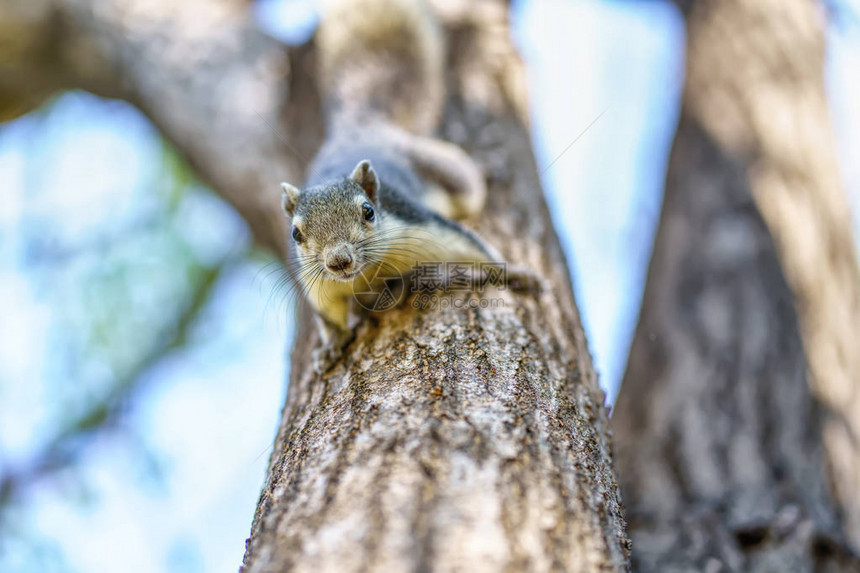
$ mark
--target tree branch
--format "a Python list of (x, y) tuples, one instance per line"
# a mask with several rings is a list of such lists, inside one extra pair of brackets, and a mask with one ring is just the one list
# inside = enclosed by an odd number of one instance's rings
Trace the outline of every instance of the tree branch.
[(284, 257), (286, 223), (278, 208), (280, 179), (300, 180), (307, 162), (318, 145), (321, 131), (313, 72), (312, 50), (308, 47), (287, 48), (262, 34), (254, 26), (244, 2), (197, 0), (175, 2), (171, 0), (13, 0), (0, 7), (0, 109), (7, 100), (16, 109), (31, 109), (56, 90), (82, 88), (103, 96), (125, 99), (140, 108), (192, 166), (199, 177), (234, 206), (250, 225), (256, 240)]
[(627, 543), (609, 455), (606, 413), (572, 294), (568, 271), (542, 195), (527, 133), (521, 121), (523, 94), (515, 79), (523, 68), (510, 42), (505, 5), (497, 2), (446, 3), (444, 13), (450, 36), (450, 99), (442, 133), (479, 159), (489, 175), (490, 206), (473, 225), (515, 263), (527, 264), (547, 279), (548, 291), (535, 301), (500, 292), (483, 293), (484, 299), (504, 302), (488, 308), (401, 309), (369, 317), (359, 329), (343, 360), (323, 376), (313, 373), (309, 352), (319, 343), (307, 310), (303, 313), (293, 357), (289, 392), (242, 568), (248, 573), (287, 571), (437, 570), (502, 571), (596, 570), (618, 571), (626, 569)]

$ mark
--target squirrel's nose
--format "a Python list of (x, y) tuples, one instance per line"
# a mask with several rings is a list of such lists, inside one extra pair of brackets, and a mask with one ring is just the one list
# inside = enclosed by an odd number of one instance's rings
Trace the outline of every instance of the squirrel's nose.
[(353, 264), (353, 257), (348, 253), (341, 252), (339, 253), (335, 253), (328, 257), (326, 264), (329, 270), (336, 272), (342, 271), (347, 269)]

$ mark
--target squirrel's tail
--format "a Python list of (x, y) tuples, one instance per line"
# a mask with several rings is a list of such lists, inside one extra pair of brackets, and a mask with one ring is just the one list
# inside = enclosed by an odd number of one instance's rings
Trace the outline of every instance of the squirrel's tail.
[(422, 1), (413, 0), (331, 0), (325, 3), (325, 11), (317, 34), (321, 84), (330, 123), (348, 122), (362, 125), (364, 119), (383, 119), (416, 134), (430, 133), (437, 127), (444, 98), (444, 45), (439, 25)]

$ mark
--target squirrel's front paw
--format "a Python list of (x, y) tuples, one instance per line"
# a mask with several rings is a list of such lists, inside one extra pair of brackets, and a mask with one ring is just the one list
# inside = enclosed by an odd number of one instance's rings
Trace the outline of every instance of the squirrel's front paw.
[(542, 292), (543, 288), (541, 279), (531, 270), (525, 267), (513, 265), (508, 265), (506, 269), (506, 286), (514, 292), (536, 296)]

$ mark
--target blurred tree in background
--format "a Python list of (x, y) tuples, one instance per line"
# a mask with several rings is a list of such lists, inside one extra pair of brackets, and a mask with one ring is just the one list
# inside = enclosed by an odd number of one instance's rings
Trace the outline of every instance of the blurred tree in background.
[[(210, 193), (194, 183), (189, 171), (168, 146), (162, 143), (161, 180), (153, 182), (144, 196), (135, 196), (117, 211), (104, 212), (105, 220), (85, 230), (67, 228), (63, 208), (25, 214), (20, 222), (22, 248), (36, 293), (60, 312), (55, 318), (53, 351), (62, 355), (63, 372), (52, 373), (57, 379), (49, 391), (55, 395), (57, 411), (47, 414), (60, 428), (23, 467), (8, 466), (0, 477), (0, 506), (7, 504), (18, 490), (74, 462), (89, 434), (110, 428), (144, 382), (146, 371), (172, 350), (186, 345), (190, 325), (198, 318), (224, 268), (246, 253), (217, 252), (217, 246), (206, 254), (195, 248), (201, 239), (189, 235), (193, 226), (187, 219), (190, 194), (206, 195)], [(89, 382), (86, 388), (61, 383), (63, 379)], [(51, 104), (41, 112), (50, 123)]]
[(841, 182), (824, 84), (825, 14), (823, 6), (809, 0), (718, 0), (680, 2), (687, 21), (687, 63), (681, 116), (668, 172), (666, 193), (639, 324), (613, 420), (618, 464), (637, 570), (854, 571), (860, 569), (860, 359), (856, 338), (860, 330), (860, 268), (855, 250), (848, 199)]
[[(142, 394), (159, 393), (152, 383), (165, 384), (172, 376), (158, 373), (173, 359), (186, 364), (192, 348), (211, 358), (207, 345), (226, 342), (225, 333), (213, 329), (213, 298), (218, 291), (219, 305), (240, 300), (230, 293), (236, 275), (262, 293), (272, 289), (277, 270), (272, 257), (252, 248), (245, 225), (230, 207), (195, 180), (187, 166), (137, 111), (120, 102), (105, 102), (81, 92), (69, 92), (48, 102), (38, 111), (8, 125), (0, 136), (0, 172), (9, 185), (23, 178), (19, 187), (5, 189), (0, 245), (0, 280), (4, 294), (0, 332), (3, 338), (0, 397), (0, 570), (65, 571), (64, 551), (35, 530), (50, 493), (84, 508), (101, 505), (96, 492), (105, 487), (92, 472), (112, 456), (127, 466), (125, 477), (141, 488), (167, 489), (175, 486), (165, 449), (154, 444), (139, 415), (128, 417)], [(267, 445), (258, 435), (255, 456)], [(40, 406), (22, 412), (22, 403)], [(259, 484), (259, 466), (251, 479)], [(11, 142), (25, 150), (16, 155)], [(272, 305), (283, 311), (283, 300)], [(233, 347), (238, 358), (243, 348)]]

